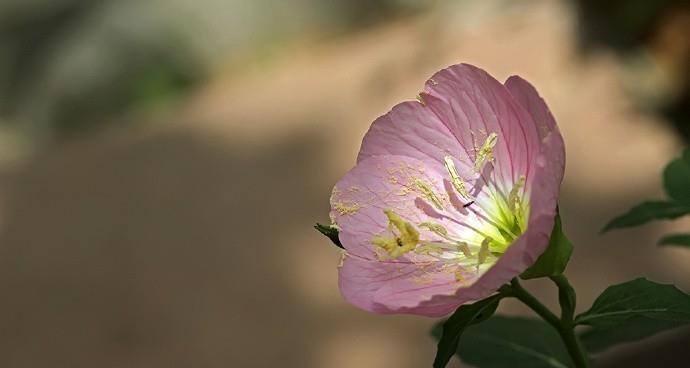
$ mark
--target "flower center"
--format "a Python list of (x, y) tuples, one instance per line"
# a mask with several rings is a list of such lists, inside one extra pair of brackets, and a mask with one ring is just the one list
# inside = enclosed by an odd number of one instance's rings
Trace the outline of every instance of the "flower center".
[(413, 224), (404, 220), (391, 209), (383, 210), (389, 221), (389, 229), (393, 236), (375, 236), (370, 242), (386, 252), (379, 257), (397, 258), (405, 254), (414, 262), (436, 262), (440, 261), (453, 269), (459, 282), (463, 278), (465, 272), (483, 272), (494, 263), (526, 229), (529, 210), (528, 198), (525, 192), (525, 176), (520, 176), (517, 181), (509, 184), (510, 190), (507, 194), (501, 191), (495, 181), (486, 176), (492, 176), (492, 170), (484, 170), (486, 166), (494, 164), (493, 149), (497, 141), (497, 134), (490, 133), (483, 145), (478, 149), (473, 167), (475, 176), (468, 181), (463, 179), (457, 168), (453, 157), (445, 156), (444, 163), (450, 184), (445, 193), (436, 193), (433, 186), (421, 179), (414, 179), (413, 184), (418, 200), (423, 200), (434, 213), (426, 215), (434, 220)]

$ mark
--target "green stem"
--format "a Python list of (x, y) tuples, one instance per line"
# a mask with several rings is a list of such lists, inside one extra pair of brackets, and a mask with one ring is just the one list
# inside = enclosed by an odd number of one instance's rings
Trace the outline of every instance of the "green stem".
[(561, 274), (561, 275), (549, 277), (558, 286), (559, 292), (559, 301), (562, 311), (561, 320), (567, 324), (573, 324), (576, 301), (575, 291), (565, 276)]
[[(516, 298), (532, 309), (537, 314), (554, 327), (562, 338), (568, 352), (577, 368), (588, 368), (588, 360), (574, 332), (573, 316), (574, 310), (574, 297), (572, 297), (572, 303), (566, 303), (563, 309), (563, 316), (559, 318), (525, 289), (520, 284), (516, 277), (511, 282), (511, 295)], [(563, 303), (560, 296), (562, 288), (559, 282), (570, 286), (563, 275), (563, 280), (559, 280), (557, 284), (559, 287), (559, 300)]]

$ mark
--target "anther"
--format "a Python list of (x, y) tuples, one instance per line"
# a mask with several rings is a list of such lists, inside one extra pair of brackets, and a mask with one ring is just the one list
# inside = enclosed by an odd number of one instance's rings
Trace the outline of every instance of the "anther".
[(490, 253), (489, 249), (489, 245), (493, 239), (489, 237), (486, 237), (482, 242), (477, 257), (477, 269), (478, 269), (480, 265), (484, 264), (487, 258)]
[(497, 133), (492, 133), (487, 136), (485, 141), (477, 153), (477, 156), (475, 160), (474, 169), (476, 172), (480, 172), (485, 163), (493, 161), (493, 149), (497, 142)]
[(440, 210), (443, 210), (443, 204), (436, 194), (434, 192), (430, 185), (423, 181), (419, 179), (415, 180), (415, 184), (425, 198), (434, 204), (435, 207)]
[(458, 173), (453, 159), (449, 156), (444, 156), (444, 164), (448, 172), (451, 179), (451, 182), (453, 186), (460, 195), (467, 199), (471, 199), (471, 197), (467, 190), (466, 191), (465, 185)]

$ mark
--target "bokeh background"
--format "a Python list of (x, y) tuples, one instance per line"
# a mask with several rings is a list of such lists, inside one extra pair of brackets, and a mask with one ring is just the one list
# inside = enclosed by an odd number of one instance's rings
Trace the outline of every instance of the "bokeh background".
[[(690, 138), (690, 3), (678, 0), (487, 0), (467, 1), (391, 0), (1, 0), (0, 5), (0, 367), (247, 367), (414, 368), (430, 366), (436, 347), (428, 332), (435, 320), (419, 317), (370, 315), (344, 303), (337, 289), (338, 250), (311, 228), (315, 221), (327, 221), (329, 189), (354, 163), (360, 141), (370, 122), (401, 100), (412, 99), (432, 72), (456, 62), (469, 62), (484, 68), (501, 80), (517, 73), (535, 84), (556, 115), (566, 140), (568, 158), (560, 208), (566, 231), (577, 247), (567, 273), (579, 292), (579, 310), (584, 310), (606, 286), (640, 276), (690, 289), (690, 250), (654, 246), (661, 233), (690, 226), (686, 220), (600, 235), (604, 223), (642, 199), (662, 196), (660, 171)], [(685, 328), (604, 353), (596, 362), (601, 367), (685, 367), (690, 357), (690, 330)], [(530, 282), (529, 288), (555, 306), (555, 292), (547, 282)], [(508, 300), (500, 306), (503, 313), (530, 314), (525, 308)]]

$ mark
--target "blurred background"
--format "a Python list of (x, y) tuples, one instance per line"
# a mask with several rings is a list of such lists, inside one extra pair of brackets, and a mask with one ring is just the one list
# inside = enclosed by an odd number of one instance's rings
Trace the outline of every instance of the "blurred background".
[[(560, 205), (565, 227), (576, 248), (568, 273), (580, 296), (578, 310), (584, 310), (606, 286), (640, 276), (690, 289), (690, 250), (654, 245), (661, 233), (690, 226), (686, 220), (599, 235), (602, 225), (643, 198), (661, 197), (660, 170), (690, 139), (690, 2), (679, 0), (487, 0), (467, 1), (395, 0), (1, 0), (0, 5), (0, 296), (0, 366), (10, 368), (39, 367), (379, 367), (414, 368), (431, 366), (436, 347), (428, 332), (435, 320), (409, 316), (379, 316), (360, 311), (342, 301), (337, 288), (338, 250), (312, 228), (313, 222), (328, 220), (330, 190), (338, 178), (354, 164), (360, 141), (370, 122), (401, 100), (412, 99), (435, 70), (463, 61), (480, 66), (501, 80), (516, 73), (531, 81), (550, 105), (565, 136), (568, 158)], [(603, 353), (596, 362), (601, 367), (685, 367), (690, 356), (690, 330), (685, 328)], [(528, 287), (556, 307), (555, 290), (546, 282), (530, 282)], [(504, 302), (502, 313), (529, 315), (518, 303)]]

